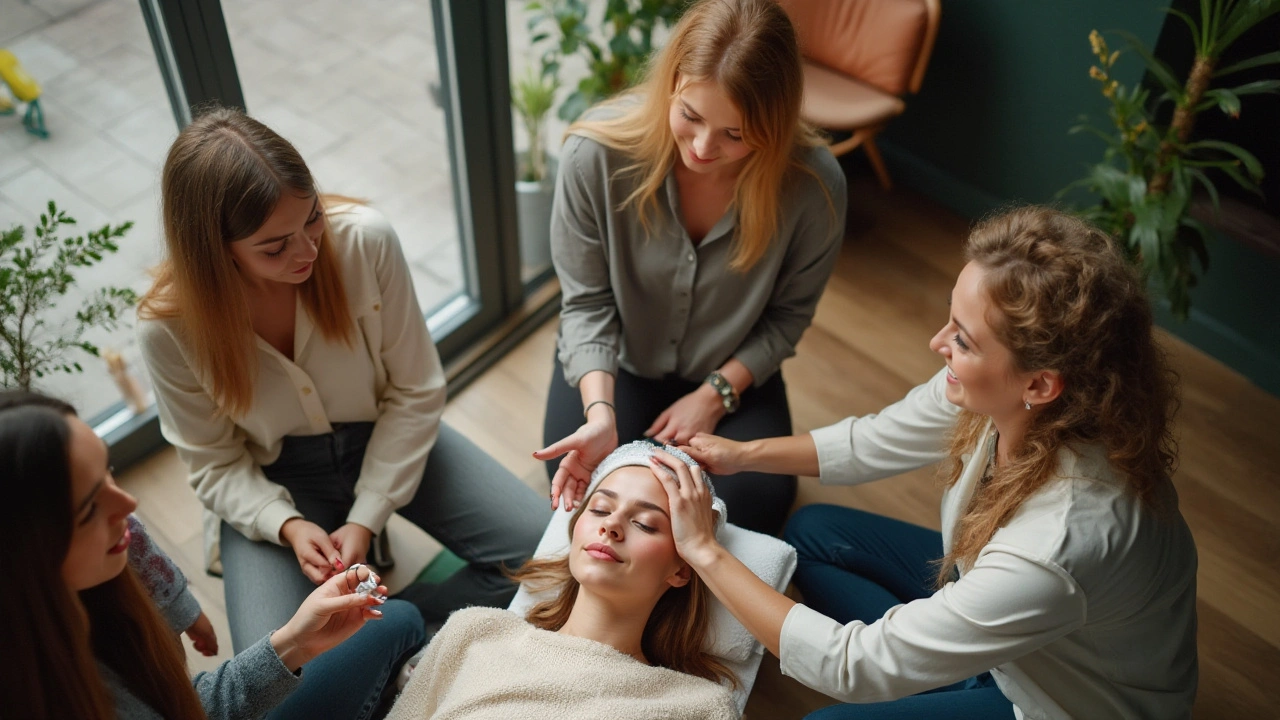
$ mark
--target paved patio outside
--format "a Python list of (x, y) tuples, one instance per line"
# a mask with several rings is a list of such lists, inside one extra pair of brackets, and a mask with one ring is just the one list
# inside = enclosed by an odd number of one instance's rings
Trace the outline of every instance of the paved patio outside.
[[(462, 289), (461, 258), (442, 112), (430, 99), (427, 86), (439, 78), (429, 4), (422, 0), (315, 0), (304, 5), (275, 0), (224, 0), (223, 6), (249, 111), (296, 144), (324, 190), (366, 198), (385, 213), (399, 232), (423, 309), (430, 309)], [(50, 137), (42, 140), (25, 133), (16, 117), (0, 117), (0, 228), (22, 223), (30, 229), (51, 198), (78, 220), (80, 231), (106, 223), (135, 222), (120, 251), (82, 275), (77, 291), (84, 294), (106, 284), (128, 285), (141, 292), (148, 286), (147, 270), (161, 257), (157, 188), (163, 157), (177, 130), (137, 0), (0, 0), (0, 47), (11, 49), (40, 84)], [(86, 368), (84, 374), (47, 378), (43, 387), (73, 401), (84, 415), (92, 416), (120, 399), (100, 360), (76, 356)], [(129, 319), (129, 328), (113, 333), (94, 331), (87, 339), (122, 352), (139, 378), (145, 380)], [(77, 302), (58, 307), (56, 316), (67, 317)]]

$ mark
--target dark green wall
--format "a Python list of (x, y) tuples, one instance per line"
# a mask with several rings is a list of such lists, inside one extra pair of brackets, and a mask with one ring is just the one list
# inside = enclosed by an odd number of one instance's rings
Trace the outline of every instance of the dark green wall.
[[(1068, 135), (1067, 130), (1084, 113), (1105, 124), (1107, 104), (1088, 72), (1093, 59), (1088, 40), (1089, 31), (1127, 30), (1153, 48), (1166, 21), (1167, 0), (944, 0), (940, 33), (921, 94), (907, 99), (907, 112), (891, 123), (879, 141), (895, 181), (921, 191), (966, 216), (977, 217), (1009, 203), (1053, 201), (1054, 193), (1083, 174), (1084, 166), (1101, 158), (1102, 143), (1086, 134)], [(1280, 394), (1280, 305), (1268, 295), (1280, 286), (1280, 263), (1223, 239), (1213, 246), (1211, 271), (1194, 294), (1192, 319), (1181, 325), (1162, 314), (1161, 324), (1239, 371), (1273, 394)], [(1130, 57), (1118, 67), (1117, 78), (1130, 86), (1141, 78), (1144, 70), (1137, 58)], [(1107, 36), (1114, 49), (1123, 46), (1117, 37)]]

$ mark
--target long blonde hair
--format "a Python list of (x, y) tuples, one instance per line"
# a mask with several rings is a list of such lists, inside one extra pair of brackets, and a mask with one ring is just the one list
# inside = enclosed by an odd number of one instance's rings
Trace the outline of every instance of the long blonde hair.
[[(1077, 218), (1046, 207), (1024, 207), (978, 223), (966, 243), (965, 257), (985, 270), (982, 285), (993, 308), (986, 319), (1001, 345), (1009, 349), (1019, 372), (1052, 369), (1062, 374), (1063, 391), (1034, 415), (1021, 444), (978, 490), (958, 525), (950, 553), (942, 559), (938, 584), (945, 584), (955, 567), (971, 568), (982, 549), (1024, 502), (1054, 478), (1061, 449), (1101, 444), (1112, 467), (1138, 498), (1150, 502), (1157, 488), (1171, 480), (1178, 450), (1170, 426), (1178, 405), (1176, 377), (1154, 337), (1151, 312), (1141, 278), (1106, 234)], [(960, 414), (950, 442), (950, 458), (942, 473), (948, 487), (958, 481), (964, 466), (962, 454), (975, 452), (989, 421), (985, 416), (966, 411)]]
[(797, 37), (788, 16), (773, 0), (701, 0), (687, 10), (662, 50), (654, 57), (639, 88), (601, 104), (619, 112), (611, 117), (577, 121), (566, 133), (582, 135), (621, 152), (635, 162), (620, 172), (639, 177), (639, 185), (621, 205), (636, 205), (644, 231), (651, 233), (666, 175), (679, 155), (668, 119), (671, 104), (686, 82), (701, 81), (714, 82), (742, 113), (742, 141), (752, 150), (736, 181), (733, 203), (738, 215), (737, 247), (730, 265), (734, 270), (747, 271), (765, 255), (778, 225), (778, 201), (787, 171), (795, 170), (818, 176), (800, 160), (800, 150), (825, 144), (822, 135), (800, 117), (803, 81)]
[[(681, 587), (670, 587), (660, 598), (651, 613), (643, 631), (641, 644), (645, 657), (653, 664), (715, 682), (729, 681), (733, 687), (738, 687), (738, 680), (731, 670), (715, 656), (705, 651), (704, 644), (710, 629), (711, 593), (696, 572), (692, 572), (688, 583)], [(568, 556), (556, 558), (533, 558), (509, 575), (514, 581), (525, 583), (534, 594), (554, 590), (555, 596), (534, 606), (525, 617), (528, 622), (544, 630), (557, 631), (568, 621), (581, 584), (571, 575)], [(573, 530), (587, 505), (584, 500), (569, 522), (569, 536), (572, 541)]]
[[(318, 193), (312, 175), (294, 146), (269, 128), (235, 109), (216, 108), (199, 116), (178, 135), (168, 154), (162, 176), (163, 216), (167, 257), (154, 271), (155, 281), (139, 305), (139, 317), (155, 319), (180, 319), (182, 337), (190, 351), (197, 375), (206, 378), (220, 414), (233, 417), (244, 415), (252, 405), (258, 355), (243, 283), (227, 245), (250, 236), (266, 222), (286, 191), (304, 198)], [(311, 277), (298, 287), (303, 307), (326, 339), (351, 344), (354, 326), (332, 242), (333, 235), (326, 219)]]

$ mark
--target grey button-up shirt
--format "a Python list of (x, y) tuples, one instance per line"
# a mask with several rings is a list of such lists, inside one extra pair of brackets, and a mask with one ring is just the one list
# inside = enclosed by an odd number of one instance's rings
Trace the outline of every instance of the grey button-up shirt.
[(784, 180), (776, 235), (764, 256), (746, 273), (730, 269), (738, 214), (732, 207), (696, 246), (683, 227), (674, 171), (668, 173), (650, 234), (644, 230), (635, 204), (619, 209), (638, 184), (635, 175), (616, 173), (631, 163), (624, 155), (587, 138), (572, 136), (565, 144), (558, 175), (551, 221), (552, 256), (563, 294), (558, 351), (567, 381), (574, 386), (591, 370), (615, 373), (619, 366), (636, 375), (655, 379), (672, 374), (696, 382), (734, 357), (745, 365), (759, 386), (777, 371), (807, 328), (834, 265), (843, 235), (847, 198), (846, 181), (841, 168), (825, 146), (802, 150), (804, 162), (820, 179), (794, 169)]

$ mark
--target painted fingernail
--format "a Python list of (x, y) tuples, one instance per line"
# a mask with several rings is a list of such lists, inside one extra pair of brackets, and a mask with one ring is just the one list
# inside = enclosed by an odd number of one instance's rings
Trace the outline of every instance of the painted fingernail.
[(339, 557), (335, 557), (333, 562), (334, 566), (338, 571), (342, 571), (345, 569), (343, 563)]
[(374, 615), (380, 617), (383, 615), (382, 611), (381, 611), (377, 609), (370, 609), (369, 612)]

